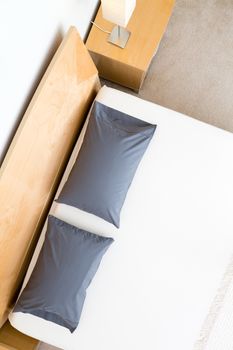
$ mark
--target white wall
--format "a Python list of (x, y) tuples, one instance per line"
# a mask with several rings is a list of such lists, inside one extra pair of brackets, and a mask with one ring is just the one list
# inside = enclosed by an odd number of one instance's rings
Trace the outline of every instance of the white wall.
[(36, 87), (45, 69), (66, 31), (71, 25), (75, 25), (84, 39), (89, 26), (90, 20), (95, 12), (98, 0), (0, 0), (0, 164), (15, 130)]

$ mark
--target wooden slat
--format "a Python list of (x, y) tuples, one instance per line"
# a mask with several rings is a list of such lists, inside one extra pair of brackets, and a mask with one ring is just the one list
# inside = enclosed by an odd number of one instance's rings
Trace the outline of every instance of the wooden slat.
[(75, 28), (72, 26), (50, 64), (23, 118), (0, 170), (0, 324), (4, 322), (14, 302), (24, 275), (35, 243), (56, 190), (59, 181), (73, 146), (84, 120), (89, 107), (100, 86), (97, 71), (84, 45)]
[(36, 350), (38, 347), (40, 342), (37, 340), (21, 333), (12, 327), (9, 322), (6, 322), (2, 328), (0, 330), (0, 350)]

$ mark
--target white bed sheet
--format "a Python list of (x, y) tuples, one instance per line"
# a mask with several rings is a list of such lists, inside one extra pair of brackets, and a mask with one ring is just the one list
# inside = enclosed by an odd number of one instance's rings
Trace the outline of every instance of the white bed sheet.
[[(168, 350), (175, 349), (183, 350), (204, 349), (202, 328), (232, 255), (233, 251), (233, 228), (232, 209), (233, 187), (233, 135), (229, 133), (170, 110), (104, 86), (95, 100), (157, 125), (156, 133), (139, 167), (127, 197), (121, 216), (121, 226), (119, 230), (92, 215), (70, 210), (69, 206), (54, 204), (50, 212), (68, 222), (97, 233), (114, 236), (115, 242), (105, 256), (99, 269), (89, 288), (80, 323), (76, 331), (72, 335), (67, 329), (29, 314), (13, 313), (9, 318), (12, 325), (24, 333), (66, 350), (114, 350), (125, 349)], [(62, 183), (65, 179), (77, 154), (81, 143), (80, 139), (70, 162)], [(26, 279), (28, 278), (43, 240), (44, 229)], [(211, 334), (212, 326), (204, 335)]]

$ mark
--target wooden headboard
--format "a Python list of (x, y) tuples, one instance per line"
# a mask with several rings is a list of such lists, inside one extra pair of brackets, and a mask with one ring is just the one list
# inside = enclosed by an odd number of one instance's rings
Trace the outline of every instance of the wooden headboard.
[(100, 86), (97, 71), (80, 37), (75, 28), (71, 27), (51, 62), (35, 93), (19, 127), (0, 170), (0, 326), (4, 322), (16, 298), (34, 248), (45, 219), (71, 151), (85, 118), (87, 112)]

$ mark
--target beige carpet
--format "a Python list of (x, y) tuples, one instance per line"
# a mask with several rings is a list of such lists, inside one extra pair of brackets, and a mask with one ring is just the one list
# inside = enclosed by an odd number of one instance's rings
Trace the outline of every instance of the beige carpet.
[[(161, 43), (158, 51), (153, 60), (144, 83), (140, 92), (139, 97), (156, 103), (233, 132), (233, 4), (232, 0), (176, 0), (176, 4), (166, 32)], [(128, 90), (105, 81), (107, 85), (132, 93)]]
[[(151, 101), (201, 120), (227, 130), (233, 132), (233, 0), (177, 0), (174, 11), (158, 51), (154, 58), (143, 86), (139, 94), (141, 98)], [(103, 83), (134, 94), (134, 92), (103, 80)], [(41, 343), (40, 350), (51, 350), (56, 348)]]

